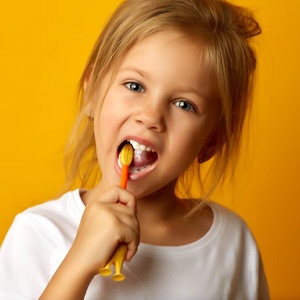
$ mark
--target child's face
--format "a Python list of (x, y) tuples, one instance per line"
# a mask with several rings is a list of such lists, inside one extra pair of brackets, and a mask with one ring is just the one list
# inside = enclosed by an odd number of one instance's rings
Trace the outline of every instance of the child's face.
[[(130, 179), (127, 188), (138, 197), (146, 196), (172, 183), (195, 159), (205, 144), (208, 137), (215, 127), (220, 113), (216, 89), (201, 61), (202, 42), (193, 40), (179, 32), (168, 30), (153, 35), (143, 40), (130, 49), (118, 67), (115, 77), (110, 82), (108, 73), (100, 89), (100, 98), (104, 97), (102, 108), (99, 102), (94, 109), (94, 125), (97, 153), (102, 173), (101, 184), (106, 188), (118, 183), (121, 169), (118, 163), (118, 152), (121, 144), (127, 140), (132, 140), (142, 145), (139, 151), (135, 151), (135, 167), (131, 168)], [(144, 146), (152, 148), (150, 152), (144, 151)]]

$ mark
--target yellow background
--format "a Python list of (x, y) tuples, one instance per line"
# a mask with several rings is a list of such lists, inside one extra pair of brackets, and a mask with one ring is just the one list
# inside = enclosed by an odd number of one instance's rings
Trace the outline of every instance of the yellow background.
[[(64, 176), (62, 165), (62, 150), (75, 114), (76, 86), (87, 57), (97, 36), (108, 17), (119, 1), (74, 0), (70, 1), (52, 0), (0, 0), (0, 152), (1, 156), (0, 179), (0, 240), (1, 242), (15, 214), (31, 206), (53, 197), (60, 189)], [(218, 192), (218, 200), (241, 214), (251, 227), (256, 237), (261, 250), (273, 299), (300, 299), (300, 200), (299, 196), (300, 176), (300, 84), (299, 80), (300, 68), (300, 0), (240, 0), (235, 3), (249, 6), (255, 11), (263, 29), (263, 35), (257, 39), (256, 45), (259, 56), (258, 81), (255, 100), (253, 121), (251, 127), (249, 149), (244, 152), (233, 188), (229, 186)]]

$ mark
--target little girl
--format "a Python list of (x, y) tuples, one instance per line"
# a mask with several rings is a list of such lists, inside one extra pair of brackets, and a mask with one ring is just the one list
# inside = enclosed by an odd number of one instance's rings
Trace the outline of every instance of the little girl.
[[(261, 32), (259, 26), (249, 11), (221, 0), (126, 0), (116, 11), (98, 39), (81, 79), (81, 108), (69, 146), (69, 160), (68, 164), (70, 186), (80, 179), (81, 188), (66, 193), (59, 199), (28, 209), (16, 217), (1, 248), (0, 267), (0, 299), (210, 299), (269, 299), (267, 285), (260, 255), (253, 237), (244, 222), (236, 214), (217, 204), (207, 200), (208, 195), (222, 178), (238, 151), (245, 118), (250, 104), (253, 76), (256, 65), (255, 53), (250, 45), (251, 38)], [(99, 275), (99, 270), (104, 267), (121, 243), (127, 245), (123, 270), (126, 279), (120, 283)], [(189, 196), (191, 177), (200, 178), (203, 163), (212, 158), (209, 186), (202, 182), (205, 189), (200, 201)], [(129, 142), (135, 150), (130, 168), (127, 189), (119, 187), (121, 168), (119, 156), (121, 147)]]

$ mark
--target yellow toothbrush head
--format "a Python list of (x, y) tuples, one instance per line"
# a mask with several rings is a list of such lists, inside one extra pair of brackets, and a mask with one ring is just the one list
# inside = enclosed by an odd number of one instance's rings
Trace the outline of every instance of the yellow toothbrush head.
[(123, 147), (120, 154), (120, 160), (122, 165), (124, 165), (129, 166), (131, 163), (133, 159), (133, 153), (134, 153), (132, 145), (130, 143), (126, 143)]

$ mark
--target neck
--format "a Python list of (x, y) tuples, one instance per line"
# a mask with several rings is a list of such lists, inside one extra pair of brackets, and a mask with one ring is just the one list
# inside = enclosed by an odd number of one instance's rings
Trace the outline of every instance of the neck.
[(179, 201), (174, 192), (176, 182), (171, 182), (170, 184), (159, 190), (151, 194), (141, 198), (137, 199), (137, 205), (138, 217), (141, 222), (155, 222), (166, 221), (171, 219), (175, 217), (178, 212), (178, 205)]

